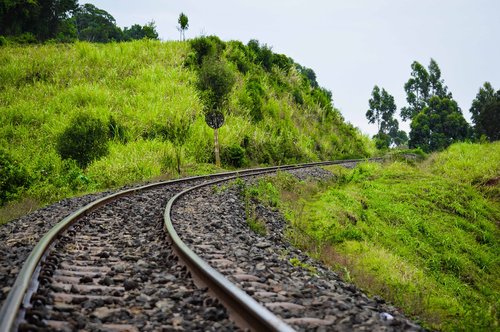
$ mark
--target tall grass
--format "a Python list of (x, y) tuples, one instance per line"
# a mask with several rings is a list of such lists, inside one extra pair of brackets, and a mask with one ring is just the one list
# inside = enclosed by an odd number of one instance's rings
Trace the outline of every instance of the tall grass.
[[(204, 170), (205, 164), (213, 162), (213, 131), (204, 123), (203, 108), (196, 88), (197, 74), (195, 69), (186, 65), (186, 57), (191, 50), (188, 42), (164, 42), (143, 40), (125, 43), (93, 44), (84, 42), (27, 46), (3, 46), (0, 53), (0, 146), (25, 167), (33, 180), (30, 188), (23, 194), (46, 203), (65, 197), (165, 175), (174, 176), (173, 157), (191, 172), (197, 172), (197, 164)], [(258, 64), (250, 64), (245, 74), (239, 72), (234, 64), (230, 63), (237, 77), (237, 83), (230, 96), (225, 125), (219, 130), (222, 150), (229, 147), (242, 147), (246, 157), (244, 167), (256, 164), (272, 164), (353, 156), (365, 156), (371, 153), (369, 145), (354, 128), (345, 123), (337, 110), (326, 117), (324, 110), (316, 103), (295, 71), (288, 73), (277, 70), (267, 72)], [(69, 125), (72, 119), (79, 113), (86, 113), (107, 123), (111, 122), (120, 129), (119, 136), (110, 140), (110, 154), (90, 164), (87, 169), (80, 169), (70, 162), (61, 160), (55, 149), (57, 138)], [(257, 77), (264, 88), (263, 108), (264, 116), (260, 122), (252, 121), (245, 88), (246, 82)], [(188, 136), (177, 150), (173, 145), (175, 129), (185, 123), (189, 124)], [(291, 97), (292, 89), (302, 89), (303, 104), (297, 104)]]
[[(500, 248), (500, 233), (498, 222), (500, 218), (500, 206), (475, 185), (474, 179), (485, 176), (498, 165), (490, 162), (477, 163), (477, 160), (493, 160), (498, 147), (497, 143), (484, 145), (460, 144), (434, 156), (423, 164), (411, 165), (400, 162), (384, 164), (362, 163), (351, 171), (338, 166), (328, 167), (337, 177), (328, 184), (300, 182), (291, 178), (276, 177), (254, 187), (265, 204), (270, 194), (276, 197), (276, 188), (280, 192), (277, 204), (290, 221), (289, 235), (293, 242), (330, 264), (348, 279), (372, 294), (380, 295), (402, 308), (404, 312), (418, 320), (426, 327), (445, 331), (466, 330), (490, 331), (498, 328), (500, 303), (498, 296), (500, 292), (500, 262), (498, 255)], [(463, 164), (470, 164), (474, 168), (468, 176), (462, 179)]]

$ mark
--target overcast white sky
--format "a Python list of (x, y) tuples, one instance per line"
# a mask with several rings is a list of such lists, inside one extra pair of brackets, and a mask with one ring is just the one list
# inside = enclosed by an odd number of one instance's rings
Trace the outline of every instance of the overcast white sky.
[[(216, 0), (208, 1), (182, 0), (79, 0), (80, 4), (90, 3), (109, 12), (121, 27), (142, 24), (154, 20), (161, 40), (174, 40), (180, 38), (176, 27), (179, 14), (183, 12), (189, 17), (189, 27), (185, 38), (193, 38), (202, 35), (216, 35), (225, 40), (236, 39), (246, 43), (251, 39), (257, 39), (262, 43), (272, 47), (274, 52), (286, 54), (302, 65), (312, 68), (316, 73), (320, 85), (332, 91), (334, 104), (349, 122), (360, 128), (364, 133), (375, 134), (375, 125), (369, 125), (365, 117), (372, 88), (376, 84), (384, 88), (395, 97), (398, 110), (407, 104), (403, 87), (410, 76), (410, 65), (415, 59), (427, 67), (432, 56), (440, 66), (445, 83), (462, 109), (466, 119), (470, 118), (468, 110), (480, 87), (485, 81), (489, 81), (496, 90), (500, 89), (500, 0), (333, 0), (329, 1), (313, 0)], [(404, 123), (400, 126), (408, 131), (409, 125)]]

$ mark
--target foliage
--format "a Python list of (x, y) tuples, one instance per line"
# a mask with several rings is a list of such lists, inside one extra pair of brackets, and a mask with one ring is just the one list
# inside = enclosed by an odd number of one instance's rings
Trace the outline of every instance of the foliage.
[(43, 41), (54, 38), (61, 32), (65, 30), (71, 12), (76, 9), (78, 5), (76, 0), (56, 0), (34, 1), (10, 0), (0, 2), (0, 35), (9, 36), (20, 36), (24, 34), (30, 34), (38, 40)]
[(444, 151), (438, 154), (433, 154), (425, 163), (426, 169), (437, 176), (444, 176), (452, 180), (474, 186), (489, 197), (500, 203), (500, 142), (479, 144), (461, 143), (454, 144)]
[(253, 121), (256, 122), (262, 121), (264, 116), (263, 114), (264, 100), (265, 96), (265, 92), (260, 82), (257, 78), (251, 78), (245, 83), (245, 88), (246, 96), (249, 96), (248, 100), (244, 101), (244, 105), (250, 110), (250, 115)]
[(489, 82), (485, 82), (479, 91), (472, 103), (470, 110), (475, 127), (476, 134), (479, 136), (484, 135), (491, 141), (498, 140), (500, 139), (500, 90), (495, 91)]
[(433, 96), (428, 102), (428, 106), (415, 116), (411, 124), (411, 128), (409, 145), (411, 149), (418, 147), (426, 152), (442, 150), (455, 142), (466, 139), (469, 135), (469, 127), (455, 101), (447, 98), (441, 98), (437, 96)]
[(223, 164), (232, 167), (239, 168), (246, 165), (247, 161), (245, 155), (245, 149), (239, 145), (235, 144), (228, 146), (223, 146), (221, 150), (221, 159)]
[(18, 162), (12, 158), (6, 150), (0, 148), (0, 206), (2, 206), (8, 201), (18, 197), (19, 194), (29, 186), (31, 180), (25, 168)]
[(188, 65), (196, 65), (200, 68), (205, 58), (210, 58), (214, 59), (219, 58), (221, 54), (225, 47), (225, 45), (218, 37), (214, 36), (209, 36), (207, 37), (200, 37), (193, 39), (189, 41), (190, 45), (194, 52), (192, 58), (188, 58)]
[[(205, 173), (220, 169), (213, 166), (213, 131), (205, 124), (204, 107), (197, 87), (199, 66), (195, 62), (186, 67), (187, 57), (194, 53), (190, 43), (166, 42), (145, 39), (123, 43), (99, 43), (77, 42), (73, 44), (49, 44), (33, 46), (4, 45), (0, 53), (0, 144), (28, 173), (32, 184), (21, 194), (20, 199), (28, 196), (45, 204), (70, 196), (160, 177), (165, 178), (178, 176), (178, 167), (183, 175)], [(274, 164), (368, 156), (375, 152), (373, 143), (350, 124), (346, 123), (337, 109), (327, 110), (318, 102), (312, 87), (296, 69), (293, 63), (286, 73), (275, 62), (270, 73), (249, 59), (247, 46), (235, 41), (223, 42), (215, 37), (206, 37), (213, 44), (218, 55), (235, 77), (235, 84), (227, 96), (225, 110), (225, 125), (220, 128), (220, 143), (222, 147), (241, 146), (244, 150), (243, 165)], [(56, 149), (58, 138), (80, 112), (102, 120), (103, 128), (108, 128), (109, 154), (91, 162), (85, 169), (60, 157)], [(251, 95), (261, 95), (262, 108), (261, 121), (255, 121), (250, 113)], [(248, 68), (244, 75), (233, 60), (234, 51)], [(185, 136), (176, 134), (177, 130), (184, 127), (182, 121), (190, 122)], [(302, 98), (302, 103), (296, 103), (292, 91), (297, 91)], [(180, 147), (175, 143), (180, 138)]]
[(374, 137), (376, 141), (377, 149), (387, 149), (393, 143), (398, 146), (405, 143), (404, 141), (406, 133), (399, 131), (399, 125), (397, 120), (393, 118), (396, 108), (393, 96), (388, 93), (384, 88), (381, 92), (379, 87), (375, 85), (372, 91), (372, 97), (369, 101), (369, 109), (366, 114), (369, 123), (373, 123), (377, 122), (378, 132)]
[(111, 140), (116, 140), (124, 144), (128, 143), (129, 137), (126, 127), (118, 122), (112, 115), (109, 117), (108, 126), (108, 135)]
[(199, 78), (198, 87), (202, 94), (202, 97), (206, 110), (222, 109), (223, 105), (226, 103), (228, 94), (230, 93), (235, 81), (235, 76), (225, 62), (214, 57), (208, 57), (203, 60), (203, 62), (199, 72)]
[(70, 124), (60, 135), (57, 140), (57, 150), (62, 159), (72, 159), (76, 161), (80, 167), (84, 168), (90, 164), (91, 162), (104, 156), (108, 153), (108, 128), (104, 122), (85, 113), (81, 113), (71, 120)]
[(296, 67), (299, 73), (307, 80), (311, 87), (315, 88), (319, 87), (319, 85), (316, 79), (316, 75), (314, 71), (310, 68), (305, 67), (298, 64), (296, 64)]
[(188, 18), (185, 14), (181, 12), (178, 19), (178, 25), (179, 23), (178, 29), (181, 35), (181, 40), (185, 40), (185, 32), (189, 27)]
[(139, 40), (144, 38), (153, 39), (158, 39), (158, 34), (156, 30), (156, 24), (152, 21), (143, 26), (136, 24), (133, 25), (129, 28), (125, 27), (123, 30), (122, 40), (126, 41), (135, 40)]
[(452, 94), (447, 92), (447, 87), (441, 77), (441, 72), (437, 63), (434, 59), (431, 59), (428, 69), (428, 71), (421, 64), (416, 61), (413, 62), (411, 66), (412, 70), (411, 77), (405, 84), (404, 87), (407, 97), (408, 106), (401, 109), (401, 116), (404, 121), (411, 120), (427, 106), (430, 99), (434, 96), (450, 99), (452, 98)]
[(77, 30), (78, 39), (93, 42), (103, 42), (118, 41), (122, 38), (120, 29), (116, 26), (116, 22), (113, 16), (104, 10), (97, 7), (91, 4), (84, 4), (75, 11), (74, 18)]
[(11, 0), (0, 2), (0, 34), (8, 37), (4, 39), (14, 43), (23, 44), (40, 42), (53, 41), (66, 43), (73, 42), (78, 39), (94, 42), (107, 42), (147, 38), (158, 39), (158, 35), (153, 21), (143, 26), (135, 24), (128, 28), (120, 29), (116, 24), (115, 20), (111, 14), (91, 4), (86, 4), (79, 6), (76, 0), (59, 0), (27, 1)]
[[(436, 155), (437, 159), (430, 164), (412, 166), (398, 162), (386, 164), (363, 163), (351, 170), (338, 166), (326, 167), (337, 176), (329, 183), (302, 182), (284, 177), (268, 178), (259, 183), (259, 198), (265, 192), (272, 193), (278, 190), (277, 205), (290, 221), (289, 236), (294, 243), (327, 262), (368, 292), (382, 296), (404, 310), (406, 314), (418, 317), (426, 328), (444, 330), (471, 329), (492, 330), (498, 323), (498, 300), (496, 296), (500, 288), (497, 276), (500, 270), (497, 254), (500, 245), (497, 221), (500, 217), (500, 205), (486, 199), (469, 184), (461, 180), (460, 172), (465, 172), (470, 160), (487, 158), (486, 166), (475, 162), (476, 174), (488, 170), (495, 162), (496, 146), (492, 145), (474, 145), (462, 143), (453, 146), (445, 153)], [(455, 165), (454, 161), (462, 154), (469, 155)], [(494, 168), (498, 170), (498, 161)]]

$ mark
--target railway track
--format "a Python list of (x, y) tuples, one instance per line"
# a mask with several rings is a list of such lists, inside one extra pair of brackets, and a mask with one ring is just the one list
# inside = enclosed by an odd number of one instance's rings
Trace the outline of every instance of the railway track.
[[(287, 166), (192, 178), (155, 184), (120, 192), (98, 200), (77, 211), (60, 222), (41, 240), (27, 259), (0, 312), (0, 331), (73, 330), (102, 331), (185, 330), (232, 330), (243, 329), (285, 331), (293, 329), (269, 310), (271, 306), (260, 303), (247, 294), (256, 293), (241, 284), (236, 287), (233, 273), (225, 277), (194, 252), (208, 254), (208, 261), (228, 255), (199, 244), (190, 249), (177, 234), (178, 222), (170, 218), (179, 202), (198, 190), (212, 186), (216, 181), (227, 180), (235, 176), (251, 176), (275, 171), (279, 169), (288, 170), (296, 168)], [(168, 234), (164, 233), (163, 211)], [(331, 163), (354, 163), (358, 161), (343, 161)], [(311, 167), (319, 164), (307, 164), (299, 167)], [(223, 272), (231, 270), (215, 266)], [(189, 219), (189, 213), (180, 213)], [(182, 229), (181, 236), (189, 233)], [(219, 258), (219, 264), (226, 258)], [(282, 318), (284, 312), (277, 312)]]

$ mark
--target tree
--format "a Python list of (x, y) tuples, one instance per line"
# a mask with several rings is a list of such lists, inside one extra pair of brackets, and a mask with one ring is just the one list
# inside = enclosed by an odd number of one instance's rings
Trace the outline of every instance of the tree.
[(143, 26), (136, 24), (133, 25), (129, 28), (125, 27), (123, 31), (123, 40), (129, 41), (130, 40), (138, 40), (146, 38), (149, 39), (158, 39), (158, 35), (154, 21), (152, 21)]
[(427, 106), (429, 101), (433, 96), (437, 96), (441, 98), (452, 98), (452, 94), (447, 92), (447, 88), (444, 84), (444, 80), (441, 77), (441, 72), (437, 63), (435, 60), (431, 59), (428, 69), (428, 72), (419, 62), (414, 61), (411, 66), (412, 69), (411, 78), (405, 83), (404, 88), (406, 92), (408, 105), (407, 107), (403, 107), (400, 114), (403, 121), (411, 120), (422, 110)]
[(407, 134), (406, 132), (402, 130), (398, 130), (394, 136), (391, 135), (393, 142), (397, 147), (403, 146), (407, 144), (409, 139)]
[(370, 123), (377, 123), (377, 134), (375, 135), (376, 143), (378, 148), (388, 148), (392, 142), (393, 138), (397, 137), (399, 126), (398, 122), (393, 116), (397, 108), (394, 101), (394, 97), (388, 93), (385, 89), (381, 90), (376, 84), (372, 91), (372, 97), (369, 101), (369, 109), (366, 114), (366, 116)]
[(91, 4), (84, 4), (77, 9), (74, 15), (77, 31), (78, 39), (93, 42), (99, 42), (104, 43), (112, 41), (121, 41), (123, 34), (120, 28), (116, 26), (116, 22), (113, 16), (104, 10), (98, 8)]
[(65, 23), (69, 18), (70, 14), (78, 7), (77, 0), (52, 0), (36, 1), (10, 0), (8, 1), (0, 1), (0, 35), (11, 36), (17, 36), (28, 33), (33, 35), (40, 41), (44, 41), (55, 37), (61, 32), (65, 30)]
[(216, 165), (220, 167), (220, 159), (218, 139), (218, 128), (224, 123), (223, 109), (227, 101), (227, 97), (231, 90), (235, 82), (235, 77), (233, 73), (226, 63), (213, 56), (205, 58), (199, 71), (199, 75), (198, 88), (201, 92), (202, 98), (204, 102), (206, 117), (206, 121), (209, 126), (213, 119), (215, 119), (218, 125), (211, 126), (214, 130), (214, 134)]
[(181, 12), (178, 19), (179, 26), (177, 28), (180, 33), (180, 40), (184, 41), (185, 39), (185, 32), (189, 27), (188, 18), (185, 14)]
[(470, 110), (475, 127), (475, 131), (477, 136), (485, 135), (490, 141), (499, 140), (500, 138), (500, 90), (495, 91), (489, 82), (485, 82), (479, 91), (472, 103)]
[(409, 143), (410, 148), (420, 148), (426, 152), (438, 151), (443, 149), (455, 142), (463, 140), (468, 137), (469, 129), (469, 125), (465, 120), (456, 102), (450, 98), (434, 96), (429, 99), (428, 104), (424, 109), (415, 116), (411, 124), (410, 140)]

